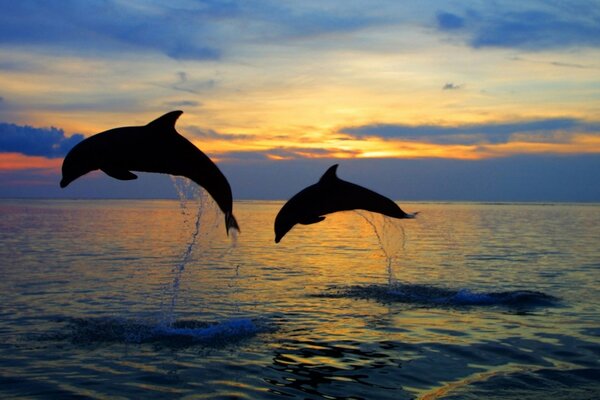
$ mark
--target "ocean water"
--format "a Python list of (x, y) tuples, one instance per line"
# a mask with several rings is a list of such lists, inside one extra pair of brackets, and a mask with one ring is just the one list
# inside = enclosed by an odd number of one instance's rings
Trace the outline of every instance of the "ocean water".
[(187, 200), (0, 200), (0, 398), (81, 398), (414, 399), (600, 399), (600, 205), (549, 204), (401, 203), (406, 211), (421, 211), (417, 219), (397, 221), (362, 212), (337, 213), (318, 224), (294, 227), (277, 246), (274, 242), (273, 220), (283, 202), (239, 201), (233, 207), (243, 232), (227, 237), (220, 212), (204, 194), (191, 194)]

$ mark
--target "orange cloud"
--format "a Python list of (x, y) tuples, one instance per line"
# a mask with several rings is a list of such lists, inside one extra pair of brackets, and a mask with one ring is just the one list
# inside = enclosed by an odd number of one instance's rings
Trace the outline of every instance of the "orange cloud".
[(62, 163), (62, 159), (53, 159), (37, 156), (28, 156), (18, 153), (2, 153), (0, 156), (0, 172), (8, 172), (20, 170), (44, 170), (49, 173), (55, 173), (59, 172)]

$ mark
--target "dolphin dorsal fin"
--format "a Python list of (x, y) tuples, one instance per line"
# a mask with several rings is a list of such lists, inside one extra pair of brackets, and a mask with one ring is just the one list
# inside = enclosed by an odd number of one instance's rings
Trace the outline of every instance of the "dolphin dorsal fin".
[(147, 127), (152, 129), (158, 132), (166, 132), (175, 131), (175, 124), (177, 120), (184, 111), (177, 110), (173, 111), (167, 113), (147, 124)]
[(319, 183), (324, 183), (333, 181), (339, 179), (336, 174), (338, 164), (335, 164), (328, 169), (319, 180)]

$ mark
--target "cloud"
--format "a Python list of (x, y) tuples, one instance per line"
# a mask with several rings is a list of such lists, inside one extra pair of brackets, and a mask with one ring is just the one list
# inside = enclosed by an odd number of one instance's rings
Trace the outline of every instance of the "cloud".
[(149, 51), (157, 51), (175, 60), (212, 61), (221, 60), (225, 49), (231, 49), (231, 44), (239, 42), (241, 38), (247, 43), (252, 41), (280, 43), (281, 41), (341, 32), (352, 32), (374, 24), (377, 20), (360, 9), (353, 10), (344, 4), (327, 6), (304, 4), (286, 4), (266, 1), (258, 2), (200, 0), (201, 1), (126, 2), (115, 0), (104, 0), (92, 2), (83, 2), (75, 0), (63, 0), (59, 4), (41, 0), (23, 0), (14, 3), (0, 14), (0, 45), (43, 46), (46, 50), (53, 49), (61, 53), (92, 54), (113, 53), (128, 54)]
[(461, 85), (457, 85), (453, 83), (446, 83), (442, 88), (442, 90), (457, 90), (461, 88), (463, 86)]
[(436, 16), (438, 27), (443, 30), (452, 30), (459, 29), (463, 27), (465, 23), (464, 18), (454, 14), (447, 12), (439, 12)]
[(342, 150), (334, 148), (284, 147), (279, 147), (277, 148), (271, 149), (265, 152), (268, 159), (275, 160), (311, 159), (318, 159), (325, 158), (329, 159), (336, 158), (348, 158), (357, 156), (361, 152), (358, 150)]
[(0, 44), (51, 46), (60, 49), (68, 48), (81, 53), (119, 50), (124, 53), (139, 50), (157, 50), (172, 58), (180, 60), (215, 60), (220, 58), (221, 53), (219, 49), (209, 44), (207, 39), (202, 40), (205, 22), (216, 16), (223, 16), (227, 14), (227, 7), (210, 2), (201, 2), (195, 7), (185, 8), (181, 6), (158, 7), (150, 5), (130, 4), (108, 0), (93, 2), (82, 2), (74, 0), (64, 0), (59, 4), (37, 0), (23, 0), (16, 3), (0, 15)]
[(176, 91), (180, 91), (189, 93), (194, 94), (200, 94), (202, 91), (214, 88), (216, 85), (216, 81), (212, 79), (208, 80), (194, 82), (189, 79), (188, 73), (184, 71), (179, 71), (181, 72), (177, 72), (177, 82), (167, 86), (161, 86), (166, 87)]
[(350, 158), (357, 156), (361, 151), (347, 150), (343, 150), (332, 148), (287, 147), (281, 146), (263, 150), (236, 151), (219, 154), (217, 158), (222, 161), (230, 163), (262, 161), (269, 160), (273, 161), (282, 160), (304, 160), (327, 159)]
[(63, 160), (57, 159), (52, 159), (40, 156), (30, 156), (19, 153), (8, 153), (3, 153), (0, 159), (0, 173), (7, 173), (15, 171), (27, 170), (34, 171), (38, 174), (43, 174), (49, 171), (54, 172), (59, 170)]
[(46, 128), (36, 128), (29, 126), (20, 126), (15, 124), (5, 123), (0, 123), (0, 152), (5, 153), (19, 153), (30, 156), (39, 156), (51, 158), (63, 157), (74, 145), (83, 140), (84, 136), (80, 134), (75, 134), (69, 137), (66, 137), (63, 130), (54, 127)]
[(374, 124), (356, 127), (341, 128), (340, 132), (355, 138), (377, 137), (383, 139), (400, 139), (412, 141), (422, 141), (433, 143), (473, 144), (482, 142), (493, 143), (505, 143), (517, 135), (530, 137), (538, 140), (562, 141), (568, 138), (569, 133), (593, 132), (600, 133), (600, 123), (590, 123), (572, 118), (552, 118), (520, 122), (471, 124), (458, 126), (424, 125), (386, 124)]
[(197, 101), (191, 100), (182, 100), (180, 101), (170, 101), (163, 103), (165, 106), (174, 108), (193, 107), (198, 107), (202, 105), (202, 103)]
[(600, 13), (584, 6), (573, 6), (567, 10), (550, 6), (540, 5), (524, 10), (507, 10), (467, 11), (463, 15), (447, 12), (439, 12), (436, 16), (437, 30), (451, 34), (466, 34), (468, 44), (474, 48), (494, 47), (511, 48), (530, 50), (540, 50), (573, 47), (600, 47)]
[(219, 140), (252, 140), (256, 138), (256, 136), (251, 134), (244, 134), (228, 133), (226, 134), (218, 132), (212, 129), (202, 128), (194, 125), (190, 125), (185, 127), (185, 132), (190, 135), (194, 138), (198, 139)]
[(581, 70), (588, 69), (598, 69), (600, 68), (593, 65), (589, 65), (570, 62), (552, 61), (548, 61), (531, 58), (527, 58), (520, 56), (514, 56), (509, 58), (514, 61), (531, 63), (540, 64), (551, 65), (557, 67), (568, 68), (583, 69)]

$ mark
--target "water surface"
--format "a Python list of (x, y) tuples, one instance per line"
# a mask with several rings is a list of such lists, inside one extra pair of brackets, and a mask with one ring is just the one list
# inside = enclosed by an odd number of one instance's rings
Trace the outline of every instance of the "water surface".
[(600, 394), (600, 245), (600, 205), (553, 204), (402, 203), (403, 210), (421, 212), (416, 220), (388, 221), (376, 216), (349, 212), (332, 215), (319, 224), (294, 227), (277, 246), (274, 242), (273, 220), (282, 202), (236, 202), (234, 209), (243, 232), (235, 238), (226, 237), (221, 214), (206, 200), (200, 220), (195, 219), (200, 202), (159, 201), (105, 200), (0, 200), (0, 339), (0, 396), (40, 398), (268, 398), (463, 399), (467, 398), (562, 399), (595, 399)]

